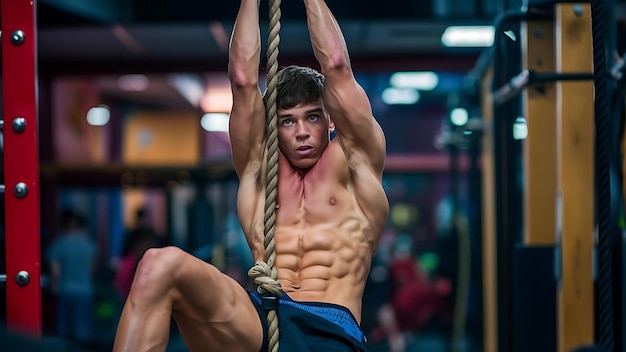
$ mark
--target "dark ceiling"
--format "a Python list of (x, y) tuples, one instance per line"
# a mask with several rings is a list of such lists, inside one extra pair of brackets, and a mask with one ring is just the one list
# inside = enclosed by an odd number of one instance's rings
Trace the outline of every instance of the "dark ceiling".
[[(37, 0), (39, 73), (40, 77), (54, 77), (66, 74), (100, 75), (95, 83), (104, 95), (167, 108), (187, 108), (191, 105), (172, 87), (164, 82), (169, 72), (193, 72), (226, 71), (228, 42), (240, 1), (178, 0)], [(447, 26), (453, 24), (491, 24), (497, 12), (520, 5), (522, 0), (388, 0), (383, 2), (370, 0), (351, 1), (343, 0), (326, 0), (329, 6), (339, 21), (348, 45), (355, 70), (379, 69), (392, 70), (441, 70), (466, 71), (472, 68), (482, 48), (446, 49), (441, 45), (441, 35)], [(281, 34), (279, 64), (285, 62), (315, 66), (306, 25), (303, 1), (282, 1)], [(119, 89), (116, 83), (118, 75), (126, 73), (151, 73), (149, 89), (139, 92), (130, 92)], [(264, 42), (268, 34), (268, 0), (262, 0), (261, 5), (261, 29)]]
[[(229, 37), (240, 1), (178, 0), (37, 0), (39, 75), (54, 76), (65, 74), (103, 74), (193, 72), (224, 71), (227, 65), (227, 53)], [(530, 0), (388, 0), (384, 1), (364, 0), (326, 0), (341, 24), (355, 69), (470, 71), (483, 48), (446, 48), (441, 43), (441, 35), (449, 25), (492, 24), (497, 15), (508, 9), (517, 9)], [(303, 1), (282, 1), (282, 22), (279, 63), (290, 63), (315, 65), (307, 31)], [(261, 5), (262, 39), (267, 39), (268, 0), (262, 0)], [(621, 6), (616, 13), (623, 18), (625, 6)], [(606, 0), (623, 4), (626, 0)]]
[[(38, 11), (40, 73), (85, 72), (101, 71), (105, 72), (128, 71), (140, 68), (147, 70), (166, 70), (223, 69), (227, 58), (227, 42), (240, 1), (174, 0), (39, 0)], [(396, 61), (422, 59), (440, 63), (442, 58), (454, 61), (458, 57), (474, 60), (480, 49), (449, 50), (443, 47), (440, 40), (443, 31), (449, 24), (490, 24), (498, 11), (520, 5), (521, 0), (388, 0), (383, 2), (370, 0), (355, 1), (327, 0), (328, 4), (341, 24), (354, 62), (381, 61), (388, 64), (390, 57)], [(280, 50), (281, 58), (299, 59), (312, 57), (305, 21), (304, 7), (301, 1), (285, 1), (281, 3), (282, 21)], [(261, 1), (263, 39), (267, 37), (267, 1)]]

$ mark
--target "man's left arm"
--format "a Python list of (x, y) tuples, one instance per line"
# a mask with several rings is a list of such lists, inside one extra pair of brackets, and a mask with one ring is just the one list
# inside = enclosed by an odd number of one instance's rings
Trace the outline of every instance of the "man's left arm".
[(307, 21), (314, 53), (317, 60), (325, 77), (325, 94), (326, 104), (332, 119), (336, 126), (338, 139), (350, 163), (357, 165), (370, 165), (373, 171), (382, 176), (386, 151), (383, 131), (373, 116), (369, 100), (365, 92), (355, 79), (351, 66), (347, 46), (339, 25), (324, 0), (304, 0), (307, 14)]

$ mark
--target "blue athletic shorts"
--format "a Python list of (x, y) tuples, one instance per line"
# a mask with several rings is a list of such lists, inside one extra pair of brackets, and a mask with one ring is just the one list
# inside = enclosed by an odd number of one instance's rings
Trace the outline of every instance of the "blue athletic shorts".
[[(354, 317), (348, 309), (342, 306), (334, 304), (317, 302), (295, 302), (287, 294), (283, 293), (279, 300), (280, 304), (278, 309), (279, 329), (279, 352), (331, 352), (348, 351), (363, 352), (367, 351), (367, 341)], [(250, 292), (250, 296), (258, 312), (264, 331), (264, 337), (261, 352), (268, 352), (268, 325), (266, 313), (262, 308), (261, 296), (256, 292)]]

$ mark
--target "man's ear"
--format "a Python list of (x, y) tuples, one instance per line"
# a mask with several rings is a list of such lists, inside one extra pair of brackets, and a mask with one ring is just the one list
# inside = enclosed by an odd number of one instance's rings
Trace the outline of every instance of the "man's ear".
[(329, 119), (329, 130), (332, 134), (335, 130), (335, 125), (333, 121), (331, 120), (333, 119)]

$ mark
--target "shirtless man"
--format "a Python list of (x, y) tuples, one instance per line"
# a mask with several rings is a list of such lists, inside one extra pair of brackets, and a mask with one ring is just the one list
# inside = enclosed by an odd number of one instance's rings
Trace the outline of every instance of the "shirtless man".
[[(366, 342), (358, 325), (361, 319), (362, 296), (371, 262), (388, 215), (388, 202), (381, 184), (385, 155), (385, 138), (372, 113), (368, 98), (353, 76), (345, 42), (337, 22), (323, 0), (304, 0), (312, 45), (323, 74), (308, 68), (289, 66), (279, 73), (278, 102), (279, 173), (275, 240), (277, 276), (284, 291), (278, 310), (280, 329), (280, 350), (288, 352), (311, 351), (366, 351)], [(173, 247), (149, 250), (141, 261), (118, 327), (114, 351), (164, 351), (168, 341), (170, 317), (174, 318), (190, 351), (264, 351), (267, 347), (267, 321), (256, 292), (249, 293), (238, 283), (212, 266)], [(238, 216), (255, 260), (264, 261), (263, 230), (266, 158), (265, 124), (266, 117), (263, 99), (258, 84), (260, 59), (259, 0), (241, 0), (230, 46), (229, 75), (232, 84), (233, 102), (230, 124), (233, 163), (240, 181), (238, 200)], [(336, 126), (338, 135), (330, 142), (330, 133)]]

